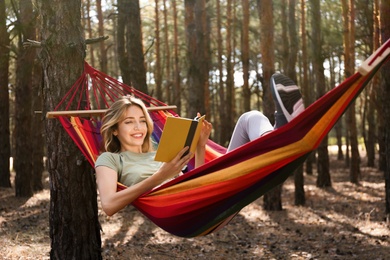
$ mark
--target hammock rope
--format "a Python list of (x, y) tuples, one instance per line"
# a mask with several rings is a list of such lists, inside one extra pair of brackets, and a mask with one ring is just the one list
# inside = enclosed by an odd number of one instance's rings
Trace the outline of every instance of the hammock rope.
[[(182, 237), (193, 237), (206, 235), (223, 227), (244, 207), (258, 198), (277, 185), (284, 182), (288, 177), (320, 143), (349, 106), (368, 83), (383, 63), (388, 61), (390, 54), (390, 39), (366, 60), (355, 74), (327, 93), (307, 108), (298, 116), (284, 126), (266, 135), (228, 153), (225, 148), (209, 140), (206, 150), (206, 164), (194, 169), (192, 164), (189, 172), (144, 194), (132, 203), (135, 207), (158, 226), (170, 233)], [(55, 110), (65, 110), (71, 107), (70, 103), (77, 102), (77, 109), (96, 109), (107, 108), (118, 97), (129, 94), (139, 97), (149, 106), (166, 106), (166, 104), (140, 92), (97, 70), (85, 63), (85, 70), (80, 78), (57, 106)], [(100, 123), (98, 116), (88, 119), (77, 117), (60, 116), (58, 118), (65, 129), (89, 161), (93, 165), (98, 155), (101, 138), (99, 133)], [(158, 143), (167, 116), (179, 116), (172, 110), (150, 112), (155, 128), (152, 138)], [(118, 182), (118, 191), (127, 188)], [(97, 99), (92, 102), (86, 99)]]

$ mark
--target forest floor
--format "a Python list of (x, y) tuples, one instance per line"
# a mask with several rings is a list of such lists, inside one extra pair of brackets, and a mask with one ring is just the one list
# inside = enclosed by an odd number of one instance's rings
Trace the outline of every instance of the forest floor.
[[(160, 229), (130, 206), (109, 219), (99, 209), (99, 214), (102, 227), (102, 254), (104, 259), (280, 259), (362, 259), (379, 260), (390, 259), (390, 224), (386, 223), (385, 214), (383, 173), (373, 168), (361, 167), (361, 184), (357, 186), (349, 182), (348, 171), (342, 162), (337, 161), (332, 158), (331, 165), (332, 188), (321, 189), (316, 187), (316, 175), (305, 175), (306, 206), (294, 206), (294, 187), (292, 177), (284, 183), (282, 196), (283, 211), (271, 212), (262, 210), (262, 197), (243, 209), (226, 227), (216, 233), (203, 237), (187, 239), (173, 236)], [(0, 188), (0, 259), (49, 259), (50, 244), (48, 215), (49, 209), (49, 201), (48, 178), (45, 179), (46, 188), (29, 199), (15, 198), (13, 189)]]

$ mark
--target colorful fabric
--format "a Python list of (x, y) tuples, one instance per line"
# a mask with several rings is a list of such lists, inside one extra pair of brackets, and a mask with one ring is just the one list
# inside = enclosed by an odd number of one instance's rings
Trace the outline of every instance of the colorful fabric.
[[(302, 113), (286, 125), (264, 136), (226, 154), (224, 148), (211, 141), (207, 144), (206, 158), (208, 163), (185, 174), (139, 197), (133, 204), (136, 208), (157, 225), (171, 234), (182, 237), (192, 237), (206, 235), (224, 226), (244, 207), (258, 198), (277, 185), (284, 182), (288, 177), (320, 143), (340, 117), (368, 83), (381, 65), (389, 59), (390, 53), (390, 41), (388, 41), (362, 65), (358, 72), (312, 104)], [(96, 120), (60, 117), (60, 121), (92, 165), (97, 157), (100, 138), (98, 134), (99, 125)], [(167, 115), (175, 115), (173, 111), (156, 111), (151, 113), (155, 126), (155, 131), (153, 138), (158, 142)], [(82, 78), (89, 78), (100, 77), (101, 73), (91, 68), (86, 63), (86, 70)], [(132, 88), (130, 93), (145, 99), (151, 104), (156, 101), (152, 98), (135, 92)], [(102, 78), (114, 84), (120, 84), (106, 75)], [(118, 183), (118, 190), (127, 188)], [(99, 90), (103, 91), (100, 83)]]

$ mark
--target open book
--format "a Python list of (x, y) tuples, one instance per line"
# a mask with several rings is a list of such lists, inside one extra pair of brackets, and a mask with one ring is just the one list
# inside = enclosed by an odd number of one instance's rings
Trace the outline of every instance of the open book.
[(199, 118), (192, 119), (177, 117), (167, 117), (160, 140), (155, 157), (155, 161), (168, 162), (172, 160), (178, 153), (181, 150), (188, 145), (190, 147), (189, 152), (195, 152), (196, 148), (205, 116), (203, 116)]

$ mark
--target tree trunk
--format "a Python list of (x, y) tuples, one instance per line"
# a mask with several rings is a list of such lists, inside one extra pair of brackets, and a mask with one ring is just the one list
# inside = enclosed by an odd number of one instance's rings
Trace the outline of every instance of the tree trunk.
[[(261, 1), (258, 0), (257, 4), (260, 21), (260, 28), (261, 38), (260, 47), (262, 59), (263, 71), (263, 110), (265, 115), (273, 122), (274, 120), (274, 113), (275, 111), (273, 101), (270, 90), (269, 82), (271, 77), (274, 72), (274, 37), (273, 10), (273, 5), (271, 0)], [(266, 193), (263, 198), (264, 204), (263, 206), (265, 210), (282, 210), (281, 193), (282, 189), (282, 185), (278, 185), (273, 189)]]
[(126, 50), (126, 45), (127, 29), (129, 22), (128, 20), (130, 15), (130, 0), (118, 0), (118, 14), (117, 37), (117, 45), (118, 61), (121, 72), (121, 76), (124, 84), (131, 86), (132, 79), (131, 77), (128, 53)]
[(297, 57), (299, 50), (297, 34), (296, 27), (296, 16), (295, 12), (296, 2), (295, 0), (289, 0), (288, 7), (289, 5), (288, 16), (288, 31), (289, 37), (288, 62), (286, 68), (287, 68), (286, 75), (291, 78), (294, 82), (297, 82), (297, 74), (296, 69)]
[(19, 22), (20, 26), (18, 47), (19, 51), (16, 63), (16, 76), (15, 99), (15, 126), (14, 131), (15, 149), (14, 168), (16, 173), (15, 178), (15, 195), (19, 197), (30, 197), (33, 195), (32, 182), (32, 141), (32, 101), (31, 97), (32, 91), (32, 81), (35, 53), (35, 49), (24, 49), (22, 44), (24, 39), (35, 39), (35, 24), (33, 10), (33, 6), (31, 0), (24, 0), (20, 2), (20, 11)]
[[(94, 36), (92, 30), (91, 18), (90, 14), (91, 8), (90, 0), (86, 0), (86, 4), (85, 9), (86, 7), (85, 14), (86, 23), (85, 27), (87, 28), (86, 30), (88, 33), (88, 37), (90, 38), (94, 38)], [(88, 48), (89, 52), (89, 64), (93, 67), (95, 67), (95, 60), (94, 49), (94, 45), (91, 44)]]
[[(388, 62), (382, 67), (381, 72), (382, 79), (383, 101), (384, 106), (383, 113), (385, 125), (385, 132), (384, 136), (385, 140), (385, 150), (386, 168), (384, 169), (385, 189), (385, 210), (387, 221), (390, 221), (390, 101), (390, 63)], [(386, 0), (381, 0), (380, 10), (381, 28), (381, 38), (383, 43), (390, 38), (390, 16), (388, 15), (390, 12), (390, 2)]]
[(144, 58), (142, 39), (141, 20), (140, 11), (139, 0), (125, 0), (129, 2), (129, 14), (127, 28), (127, 51), (129, 55), (129, 64), (132, 86), (136, 89), (144, 93), (144, 94), (148, 94), (148, 90), (146, 82), (146, 70)]
[(241, 44), (241, 50), (243, 69), (243, 81), (242, 92), (243, 108), (244, 112), (251, 110), (251, 93), (248, 80), (249, 80), (249, 16), (250, 18), (249, 11), (249, 0), (242, 0), (243, 18), (243, 24), (241, 32), (242, 33)]
[[(104, 40), (99, 42), (100, 54), (100, 71), (106, 73), (108, 72), (107, 61), (107, 52)], [(98, 27), (99, 37), (104, 36), (104, 20), (102, 8), (101, 0), (96, 0), (96, 7), (98, 22)]]
[(162, 76), (161, 65), (160, 44), (160, 31), (159, 12), (160, 12), (159, 8), (160, 8), (159, 4), (159, 0), (155, 0), (155, 23), (154, 21), (155, 27), (154, 29), (155, 33), (155, 56), (156, 54), (155, 61), (155, 67), (154, 74), (155, 82), (156, 98), (159, 100), (165, 100), (163, 99), (162, 90)]
[(221, 135), (221, 144), (227, 144), (230, 139), (231, 135), (233, 131), (236, 117), (235, 102), (234, 74), (234, 62), (232, 58), (232, 54), (233, 22), (233, 15), (232, 9), (234, 0), (227, 0), (226, 23), (226, 92), (224, 103), (221, 102), (220, 114), (222, 115), (221, 122), (221, 126), (222, 130)]
[(208, 86), (208, 61), (206, 57), (207, 45), (207, 25), (205, 0), (185, 0), (185, 10), (186, 16), (185, 16), (188, 56), (189, 67), (188, 70), (188, 89), (189, 91), (188, 96), (189, 100), (188, 105), (188, 117), (195, 117), (197, 112), (204, 113), (205, 109), (204, 105), (205, 103), (205, 87)]
[(224, 80), (223, 54), (223, 40), (221, 30), (222, 30), (221, 7), (220, 0), (216, 0), (217, 32), (217, 68), (219, 73), (218, 78), (218, 84), (217, 88), (219, 101), (218, 105), (220, 109), (218, 109), (219, 113), (218, 112), (219, 118), (214, 137), (217, 141), (222, 144), (227, 141), (227, 134), (224, 128), (228, 121), (228, 114), (224, 110), (226, 94)]
[(171, 1), (173, 6), (172, 5), (174, 24), (174, 90), (173, 99), (174, 103), (177, 107), (177, 112), (180, 116), (181, 112), (181, 86), (180, 81), (181, 81), (180, 77), (179, 56), (179, 44), (178, 37), (179, 39), (178, 32), (177, 15), (176, 0)]
[[(50, 185), (50, 208), (49, 215), (51, 246), (50, 259), (101, 259), (101, 250), (100, 227), (98, 222), (96, 185), (91, 166), (75, 145), (57, 120), (51, 119), (45, 121), (45, 132), (46, 136)], [(80, 20), (81, 15), (80, 10), (81, 2), (77, 0), (64, 1), (60, 0), (41, 0), (37, 2), (42, 21), (40, 30), (43, 44), (40, 54), (42, 62), (44, 78), (44, 112), (52, 111), (83, 71), (85, 48)], [(74, 104), (68, 109), (75, 109)]]
[[(306, 107), (310, 105), (312, 100), (311, 93), (309, 86), (308, 77), (308, 57), (307, 59), (308, 53), (307, 47), (306, 18), (306, 0), (300, 0), (301, 10), (301, 33), (302, 55), (302, 78), (301, 87), (303, 96), (303, 100)], [(306, 174), (313, 174), (313, 159), (316, 154), (313, 153), (307, 157), (306, 162)]]
[[(44, 131), (43, 124), (45, 116), (37, 114), (32, 117), (32, 144), (33, 148), (32, 151), (32, 188), (34, 192), (39, 191), (43, 189), (43, 184), (42, 179), (44, 168), (43, 158), (44, 156), (44, 147), (45, 143), (44, 138)], [(33, 83), (32, 92), (32, 111), (43, 111), (42, 99), (42, 95), (41, 91), (43, 82), (42, 81), (42, 69), (39, 63), (35, 62), (33, 74), (32, 85)]]
[(0, 0), (0, 187), (11, 187), (10, 176), (10, 159), (11, 153), (10, 136), (9, 113), (9, 97), (8, 84), (9, 62), (9, 36), (7, 31), (5, 5), (5, 0)]
[(305, 205), (305, 199), (304, 180), (303, 169), (303, 165), (300, 166), (300, 167), (295, 170), (294, 177), (295, 195), (295, 202), (294, 204), (298, 206), (302, 206)]
[(163, 0), (163, 5), (164, 11), (163, 9), (164, 19), (164, 33), (165, 53), (165, 66), (164, 64), (166, 79), (165, 87), (166, 99), (165, 99), (168, 104), (172, 104), (173, 100), (171, 92), (172, 83), (171, 76), (171, 60), (170, 47), (171, 45), (169, 39), (169, 33), (170, 31), (168, 25), (168, 17), (167, 0)]
[[(354, 9), (353, 0), (350, 0), (348, 5), (347, 0), (343, 0), (342, 3), (343, 10), (344, 28), (344, 37), (345, 59), (345, 74), (346, 78), (352, 75), (354, 71), (354, 66), (355, 62), (354, 57), (354, 43), (355, 39), (354, 34), (355, 33), (354, 26), (354, 21), (355, 13)], [(349, 134), (351, 149), (350, 174), (350, 181), (355, 184), (359, 183), (360, 169), (360, 157), (358, 147), (357, 135), (356, 118), (356, 114), (355, 103), (353, 102), (347, 111), (347, 126)]]
[[(313, 72), (317, 88), (317, 92), (318, 98), (325, 94), (325, 81), (324, 70), (323, 66), (324, 60), (322, 52), (321, 25), (321, 15), (320, 0), (310, 0), (312, 12), (312, 46), (313, 68)], [(317, 150), (318, 157), (317, 166), (318, 173), (317, 184), (318, 187), (326, 187), (331, 186), (331, 183), (329, 167), (328, 142), (328, 138), (326, 135), (324, 139), (320, 144)]]

